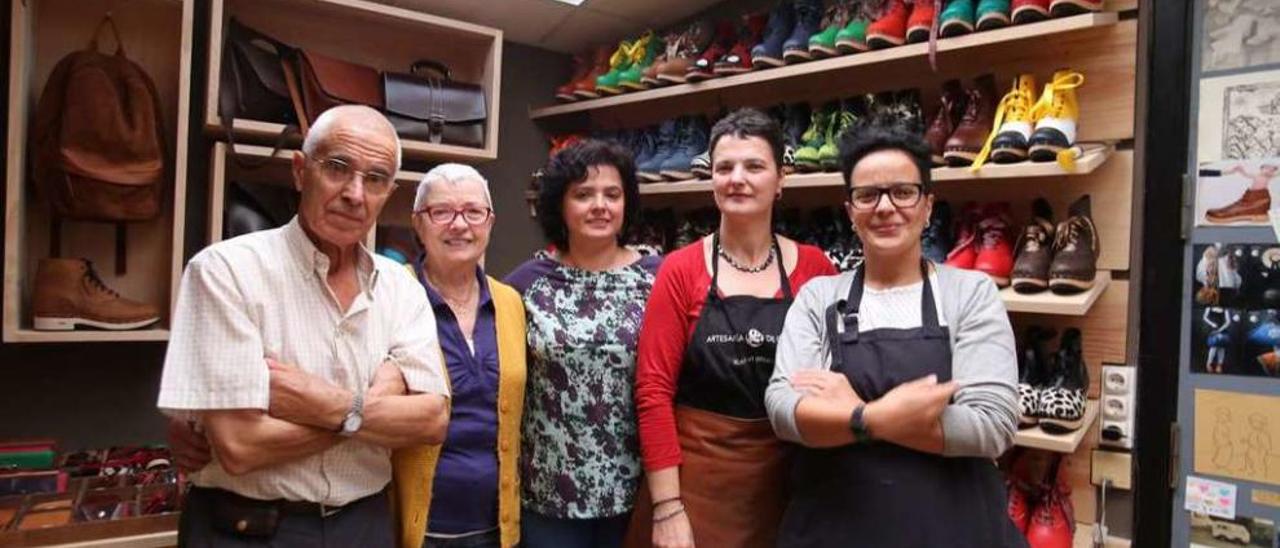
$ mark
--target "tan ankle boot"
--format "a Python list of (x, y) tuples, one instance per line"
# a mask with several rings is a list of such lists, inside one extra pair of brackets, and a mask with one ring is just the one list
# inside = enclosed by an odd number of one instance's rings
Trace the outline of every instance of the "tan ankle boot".
[(159, 312), (155, 306), (125, 298), (103, 284), (89, 262), (83, 259), (70, 259), (50, 258), (41, 260), (38, 266), (33, 302), (35, 330), (61, 331), (72, 330), (81, 325), (111, 330), (127, 330), (140, 328), (159, 321)]

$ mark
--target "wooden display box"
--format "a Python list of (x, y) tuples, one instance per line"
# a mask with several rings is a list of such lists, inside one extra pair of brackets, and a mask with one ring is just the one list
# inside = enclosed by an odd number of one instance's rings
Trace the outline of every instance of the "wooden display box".
[[(108, 0), (29, 0), (11, 2), (9, 113), (7, 129), (3, 342), (62, 342), (166, 340), (169, 314), (183, 262), (184, 209), (173, 204), (185, 204), (188, 111), (193, 0), (136, 0), (125, 3)], [(128, 274), (114, 275), (114, 226), (106, 223), (63, 222), (62, 256), (89, 258), (107, 286), (130, 298), (156, 304), (162, 312), (162, 321), (146, 329), (127, 331), (37, 331), (32, 328), (31, 297), (38, 261), (49, 255), (50, 207), (33, 191), (29, 179), (28, 129), (37, 101), (53, 68), (64, 56), (87, 45), (100, 20), (110, 10), (119, 27), (128, 57), (143, 68), (155, 83), (163, 114), (168, 165), (173, 176), (163, 197), (161, 217), (151, 221), (128, 224)], [(114, 39), (104, 32), (102, 51), (114, 51)]]
[[(442, 62), (451, 69), (455, 80), (480, 85), (486, 94), (487, 112), (485, 147), (477, 148), (408, 140), (403, 141), (405, 158), (422, 160), (473, 162), (491, 160), (497, 157), (502, 38), (502, 31), (396, 7), (359, 0), (211, 0), (211, 12), (207, 95), (205, 107), (205, 125), (210, 134), (222, 139), (225, 132), (218, 114), (219, 77), (223, 54), (224, 31), (230, 18), (290, 45), (382, 70), (407, 72), (413, 62), (426, 59)], [(236, 118), (232, 123), (236, 138), (266, 144), (274, 141), (284, 128), (281, 124)]]
[[(254, 165), (267, 159), (272, 158), (260, 167), (248, 167), (239, 163), (231, 155), (231, 146), (225, 143), (215, 143), (211, 151), (209, 186), (209, 217), (208, 233), (211, 244), (222, 240), (224, 226), (228, 185), (233, 181), (245, 184), (258, 184), (288, 187), (292, 185), (291, 160), (294, 150), (279, 150), (273, 156), (271, 147), (241, 144), (235, 145), (235, 154)], [(410, 226), (410, 217), (417, 184), (421, 181), (423, 173), (401, 170), (396, 177), (398, 185), (389, 198), (379, 218), (379, 225)], [(369, 236), (367, 244), (372, 250), (376, 235), (376, 228)]]

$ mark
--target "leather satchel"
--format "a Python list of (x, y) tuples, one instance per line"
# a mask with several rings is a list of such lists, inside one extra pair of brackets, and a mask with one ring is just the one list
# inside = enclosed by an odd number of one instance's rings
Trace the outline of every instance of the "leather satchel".
[[(387, 72), (383, 74), (383, 83), (386, 115), (402, 138), (476, 148), (485, 146), (485, 127), (487, 112), (484, 90), (478, 85), (453, 81), (450, 70), (443, 64), (432, 61), (419, 61), (412, 66), (410, 74)], [(434, 71), (435, 75), (421, 74), (422, 69)]]
[(330, 57), (307, 50), (298, 50), (296, 66), (298, 73), (298, 92), (294, 94), (294, 104), (299, 117), (304, 123), (304, 129), (315, 121), (320, 114), (329, 108), (345, 104), (363, 104), (379, 110), (383, 108), (382, 92), (379, 73), (376, 69)]
[(243, 118), (290, 125), (297, 123), (282, 62), (292, 49), (281, 42), (240, 24), (235, 18), (228, 21), (227, 37), (222, 60), (219, 88), (219, 115), (229, 132), (233, 118)]

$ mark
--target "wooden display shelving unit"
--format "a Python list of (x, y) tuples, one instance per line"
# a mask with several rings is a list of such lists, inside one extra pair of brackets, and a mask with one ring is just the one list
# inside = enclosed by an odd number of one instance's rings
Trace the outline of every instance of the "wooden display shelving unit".
[[(150, 341), (166, 341), (169, 315), (183, 266), (182, 245), (185, 229), (187, 144), (194, 0), (137, 0), (127, 3), (105, 0), (30, 0), (10, 2), (11, 27), (8, 107), (4, 261), (3, 341), (48, 343)], [(156, 84), (165, 131), (167, 159), (173, 178), (167, 182), (161, 217), (151, 221), (127, 224), (128, 274), (114, 275), (114, 229), (103, 223), (64, 222), (61, 256), (90, 258), (106, 285), (128, 297), (160, 306), (162, 318), (153, 328), (127, 331), (36, 331), (32, 326), (30, 302), (38, 260), (49, 255), (50, 210), (43, 198), (31, 192), (29, 180), (28, 128), (38, 99), (55, 64), (67, 54), (85, 47), (102, 17), (110, 11), (119, 27), (128, 58), (141, 66)], [(105, 51), (112, 51), (115, 42), (108, 37), (102, 44)]]
[[(233, 153), (257, 167), (248, 167), (241, 165), (231, 156), (231, 145), (219, 142), (214, 144), (210, 157), (208, 231), (211, 244), (222, 240), (224, 224), (227, 187), (231, 180), (247, 184), (257, 184), (287, 187), (292, 186), (291, 162), (295, 150), (284, 149), (273, 152), (271, 147), (241, 144), (236, 144)], [(425, 174), (413, 171), (400, 170), (395, 178), (398, 185), (389, 198), (381, 214), (380, 223), (402, 226), (408, 226), (416, 187)], [(366, 246), (373, 250), (376, 234), (376, 226), (367, 239)], [(255, 165), (267, 159), (262, 165)]]
[[(503, 34), (501, 30), (453, 20), (403, 8), (361, 0), (212, 0), (205, 112), (205, 129), (211, 136), (224, 139), (226, 132), (218, 115), (219, 77), (226, 23), (232, 16), (252, 28), (295, 47), (304, 48), (379, 69), (407, 72), (414, 61), (427, 59), (443, 63), (451, 69), (455, 80), (481, 85), (486, 97), (487, 116), (485, 146), (478, 148), (433, 143), (406, 139), (402, 143), (405, 158), (426, 161), (453, 161), (473, 163), (497, 158)], [(231, 123), (236, 138), (247, 142), (272, 143), (285, 127), (281, 124), (237, 118)]]

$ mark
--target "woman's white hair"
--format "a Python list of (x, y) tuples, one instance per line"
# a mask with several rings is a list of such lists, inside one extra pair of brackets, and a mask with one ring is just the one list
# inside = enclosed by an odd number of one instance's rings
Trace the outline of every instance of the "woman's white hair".
[(417, 212), (424, 206), (431, 186), (442, 181), (454, 184), (469, 180), (478, 182), (483, 190), (487, 207), (493, 207), (488, 181), (476, 170), (471, 166), (455, 163), (444, 163), (433, 168), (424, 175), (417, 188), (413, 206), (413, 211)]

